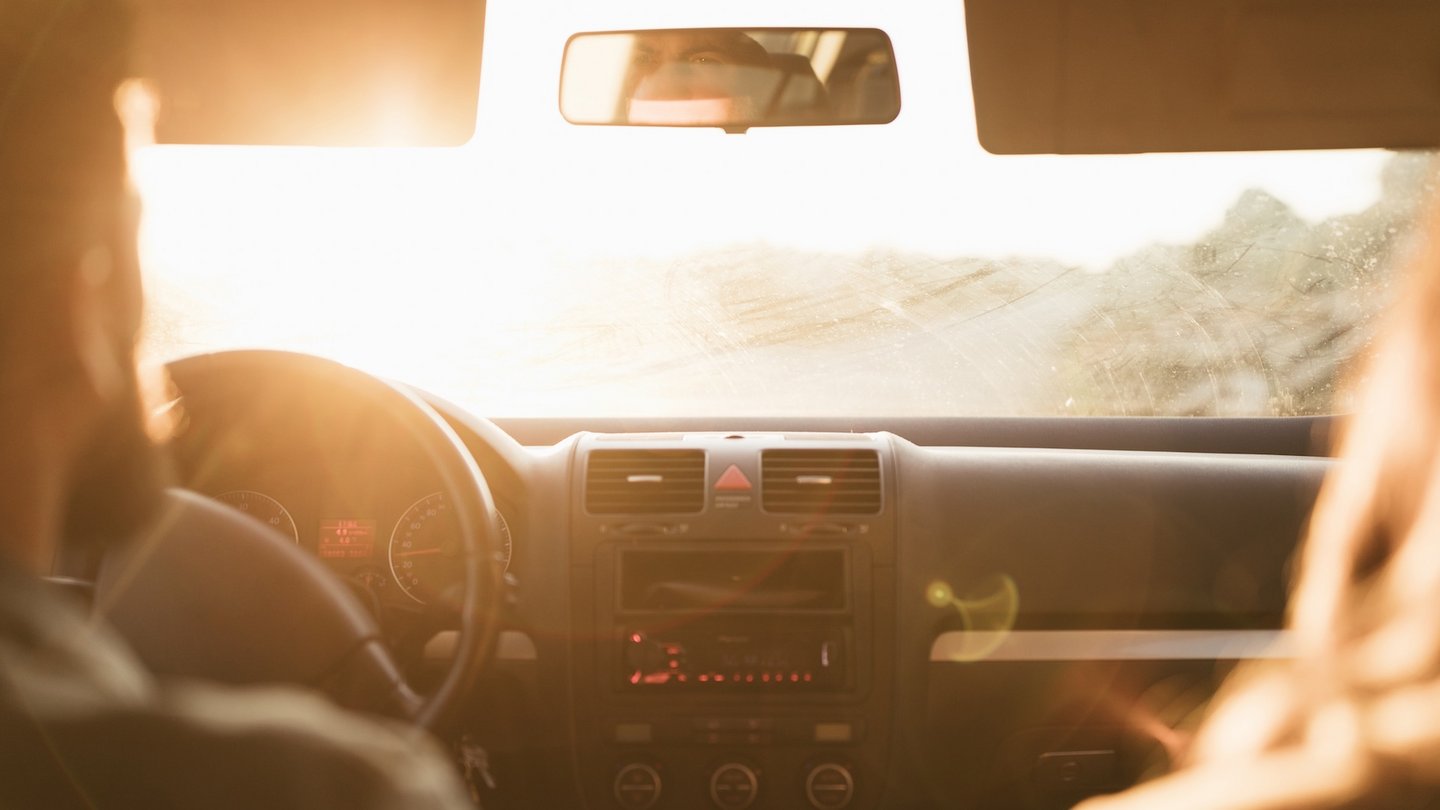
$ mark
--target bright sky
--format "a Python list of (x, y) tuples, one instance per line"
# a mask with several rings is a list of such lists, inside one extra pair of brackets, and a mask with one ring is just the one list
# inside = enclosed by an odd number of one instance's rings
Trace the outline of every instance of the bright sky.
[[(479, 373), (507, 373), (505, 396), (469, 403), (492, 414), (531, 412), (528, 384), (544, 390), (551, 382), (526, 380), (506, 365), (457, 368), (457, 356), (495, 356), (514, 350), (522, 329), (541, 330), (558, 297), (603, 294), (604, 282), (577, 277), (606, 257), (671, 257), (708, 247), (758, 242), (837, 253), (888, 247), (943, 256), (1044, 256), (1096, 268), (1155, 241), (1184, 242), (1214, 226), (1244, 188), (1262, 186), (1311, 220), (1363, 208), (1377, 197), (1380, 152), (1058, 158), (989, 156), (975, 142), (960, 5), (927, 3), (737, 2), (700, 7), (672, 2), (556, 3), (493, 0), (489, 3), (479, 129), (470, 146), (446, 150), (350, 150), (151, 147), (137, 156), (136, 175), (147, 205), (144, 241), (147, 270), (160, 307), (174, 313), (156, 343), (160, 356), (236, 346), (283, 346), (325, 354), (453, 395)], [(895, 44), (905, 107), (890, 126), (763, 130), (731, 137), (717, 131), (574, 127), (555, 108), (561, 54), (568, 35), (583, 30), (705, 25), (818, 25), (881, 27)], [(456, 355), (444, 325), (464, 323), (468, 355)]]

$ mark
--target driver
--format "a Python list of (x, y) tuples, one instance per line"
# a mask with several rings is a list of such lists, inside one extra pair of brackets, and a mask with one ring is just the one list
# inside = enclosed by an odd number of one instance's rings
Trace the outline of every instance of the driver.
[(759, 119), (765, 111), (765, 100), (772, 94), (781, 75), (773, 66), (769, 54), (761, 44), (743, 32), (730, 30), (643, 31), (635, 35), (627, 84), (627, 122), (634, 124), (720, 125)]
[(127, 185), (123, 128), (116, 111), (115, 94), (126, 74), (126, 19), (116, 0), (5, 0), (0, 3), (0, 382), (0, 760), (0, 807), (264, 807), (429, 808), (470, 806), (458, 779), (437, 745), (421, 732), (350, 716), (318, 697), (285, 690), (225, 691), (202, 686), (158, 686), (117, 638), (39, 579), (53, 570), (62, 539), (112, 542), (136, 535), (155, 514), (164, 479), (162, 457), (148, 434), (134, 354), (142, 307), (136, 241), (138, 205)]

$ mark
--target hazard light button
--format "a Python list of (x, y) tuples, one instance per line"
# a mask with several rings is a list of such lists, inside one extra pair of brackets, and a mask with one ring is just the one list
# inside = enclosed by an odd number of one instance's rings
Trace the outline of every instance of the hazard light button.
[(714, 485), (714, 490), (718, 492), (747, 492), (752, 490), (753, 486), (750, 481), (736, 465), (732, 464), (722, 474)]

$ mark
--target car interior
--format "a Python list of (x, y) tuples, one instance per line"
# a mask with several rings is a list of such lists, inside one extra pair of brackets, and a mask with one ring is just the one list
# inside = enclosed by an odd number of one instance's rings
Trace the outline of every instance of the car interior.
[[(554, 220), (558, 240), (582, 203), (510, 197), (416, 215), (413, 256), (384, 254), (390, 308), (437, 307), (391, 331), (356, 308), (344, 288), (377, 286), (368, 270), (339, 271), (321, 300), (264, 317), (305, 312), (312, 345), (233, 334), (190, 340), (184, 322), (222, 316), (154, 282), (177, 427), (170, 445), (179, 479), (163, 529), (105, 556), (66, 556), (55, 578), (83, 591), (157, 676), (316, 689), (347, 708), (409, 720), (444, 740), (483, 807), (670, 808), (1064, 808), (1168, 772), (1213, 693), (1236, 664), (1288, 655), (1284, 621), (1294, 559), (1348, 408), (1341, 385), (1387, 298), (1358, 282), (1326, 280), (1327, 307), (1303, 316), (1294, 292), (1320, 263), (1372, 278), (1400, 262), (1440, 138), (1440, 6), (1406, 0), (969, 0), (945, 4), (944, 54), (922, 52), (915, 30), (869, 5), (676, 9), (588, 4), (546, 21), (533, 61), (547, 127), (595, 140), (594, 153), (661, 164), (675, 189), (645, 179), (659, 209), (686, 209), (685, 165), (717, 161), (703, 182), (739, 173), (746, 152), (927, 127), (923, 77), (954, 63), (969, 94), (936, 102), (974, 122), (965, 139), (1003, 167), (1241, 152), (1357, 149), (1393, 178), (1414, 169), (1415, 203), (1364, 202), (1331, 217), (1288, 212), (1275, 232), (1375, 228), (1363, 268), (1344, 248), (1290, 248), (1235, 223), (1272, 198), (1224, 199), (1204, 249), (1164, 235), (1105, 273), (1043, 263), (1004, 273), (935, 260), (939, 282), (888, 269), (857, 316), (836, 315), (834, 296), (861, 282), (830, 253), (729, 254), (736, 272), (648, 257), (572, 294), (562, 274), (516, 287), (571, 325), (643, 316), (680, 285), (700, 282), (716, 308), (676, 305), (692, 353), (656, 360), (664, 329), (527, 332), (513, 342), (439, 344), (431, 322), (505, 320), (508, 303), (435, 285), (467, 261), (420, 242), (500, 207)], [(522, 13), (478, 0), (421, 3), (225, 0), (201, 5), (142, 0), (137, 65), (160, 100), (153, 154), (135, 163), (143, 193), (164, 161), (246, 147), (286, 158), (265, 193), (315, 204), (301, 160), (334, 161), (339, 173), (388, 152), (522, 163), (566, 160), (509, 118), (497, 142), (476, 128), (509, 75), (502, 22)], [(811, 186), (764, 166), (742, 184), (758, 213), (704, 208), (689, 226), (723, 246), (733, 228), (848, 194), (847, 211), (886, 207), (858, 185)], [(224, 207), (204, 210), (228, 232), (203, 283), (249, 285), (258, 297), (287, 294), (246, 269), (249, 246), (284, 236), (280, 214), (257, 230)], [(1013, 376), (1030, 386), (1094, 384), (1100, 396), (1148, 405), (1072, 409), (1062, 393), (1042, 407), (964, 406), (966, 389)], [(989, 330), (994, 299), (1031, 305), (1023, 319), (1060, 318), (1074, 365), (1011, 359), (1045, 352)], [(557, 367), (546, 341), (573, 343), (606, 359), (559, 368), (566, 380), (494, 407), (483, 397), (527, 385), (484, 370)], [(1253, 374), (1187, 366), (1181, 350), (1242, 337), (1263, 367)], [(1223, 311), (1262, 313), (1266, 325), (1233, 329), (1172, 301), (1158, 278), (1173, 279)], [(937, 217), (965, 230), (965, 210), (918, 172), (894, 182)], [(899, 339), (877, 330), (898, 309), (952, 329)], [(566, 186), (625, 184), (617, 168), (558, 169)], [(1113, 280), (1121, 297), (1071, 314), (1064, 297)], [(836, 173), (890, 166), (880, 146), (850, 153)], [(386, 361), (368, 365), (332, 348), (359, 334)], [(1167, 341), (1150, 376), (1127, 384), (1139, 350)], [(1272, 353), (1317, 379), (1281, 391)], [(367, 221), (315, 228), (330, 241), (366, 240)], [(592, 411), (582, 389), (614, 364), (633, 376), (601, 384)], [(1038, 201), (1029, 234), (1068, 228)], [(872, 365), (846, 366), (823, 351), (843, 342)], [(522, 360), (463, 368), (453, 358), (509, 353)], [(1264, 292), (1241, 300), (1220, 279), (1242, 275)], [(1145, 208), (1182, 208), (1187, 191), (1180, 183)], [(147, 235), (162, 265), (184, 263), (160, 244), (176, 230)], [(789, 256), (810, 294), (780, 286)], [(1182, 254), (1217, 268), (1212, 276), (1175, 268)], [(146, 202), (160, 222), (176, 208), (158, 193)], [(806, 225), (819, 233), (853, 231), (848, 219)], [(1207, 405), (1159, 391), (1213, 391)], [(1253, 410), (1224, 406), (1259, 385)], [(413, 190), (398, 179), (375, 193), (404, 198)], [(1084, 180), (1103, 190), (1111, 162)], [(475, 238), (524, 241), (499, 227)], [(1285, 261), (1243, 264), (1267, 249)], [(522, 264), (488, 272), (526, 277)], [(402, 331), (435, 343), (415, 350)], [(921, 368), (921, 350), (947, 359)]]

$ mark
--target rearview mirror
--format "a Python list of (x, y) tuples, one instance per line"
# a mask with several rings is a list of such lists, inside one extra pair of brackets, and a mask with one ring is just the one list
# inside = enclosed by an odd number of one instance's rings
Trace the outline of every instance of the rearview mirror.
[(562, 69), (559, 100), (561, 113), (571, 124), (694, 127), (718, 127), (730, 132), (743, 132), (751, 127), (880, 124), (895, 120), (901, 104), (892, 43), (883, 31), (872, 29), (675, 29), (575, 34), (566, 45)]

